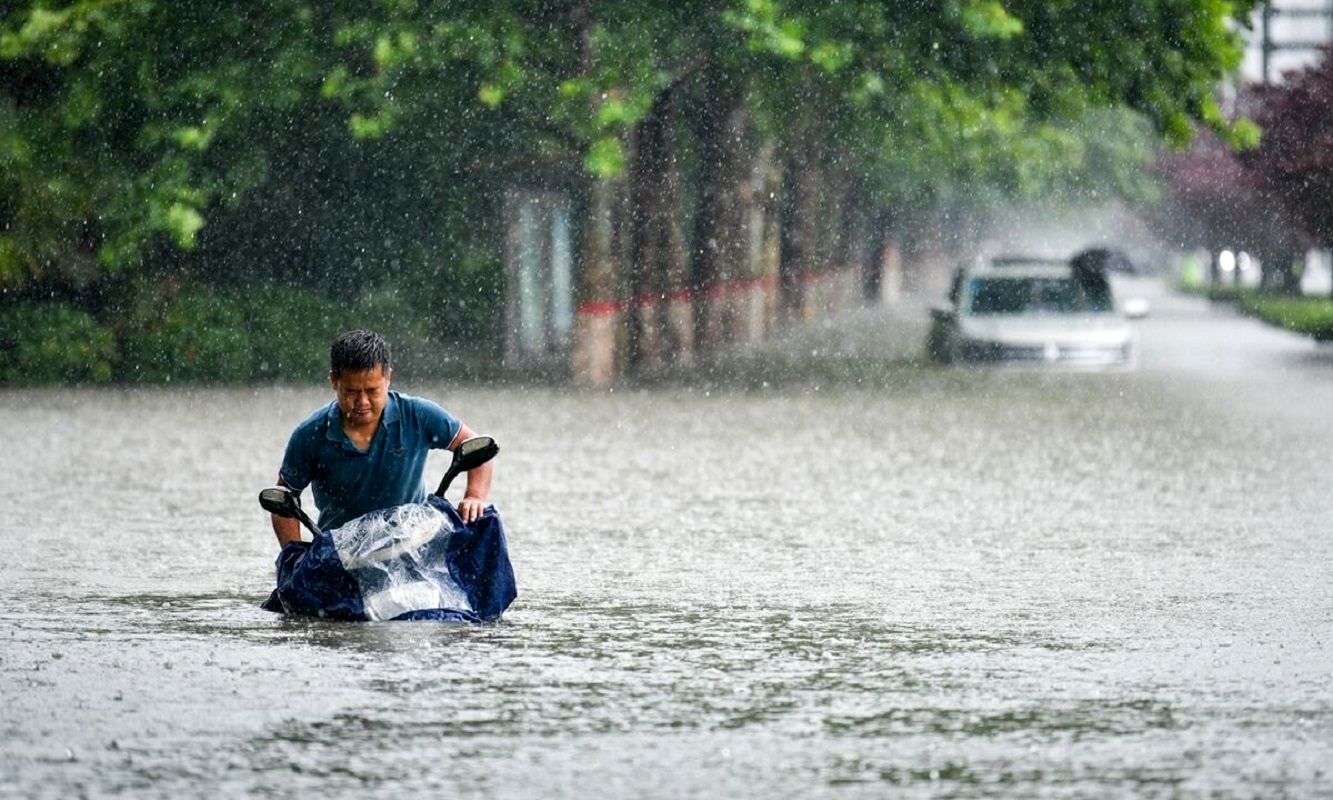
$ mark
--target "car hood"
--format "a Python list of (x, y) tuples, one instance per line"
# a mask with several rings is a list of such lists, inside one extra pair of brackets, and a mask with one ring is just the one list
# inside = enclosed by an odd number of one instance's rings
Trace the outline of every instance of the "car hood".
[(1115, 314), (1050, 314), (1046, 315), (1010, 315), (966, 316), (959, 320), (960, 332), (969, 339), (1012, 345), (1043, 345), (1094, 346), (1113, 347), (1123, 345), (1131, 339), (1130, 327), (1123, 318)]

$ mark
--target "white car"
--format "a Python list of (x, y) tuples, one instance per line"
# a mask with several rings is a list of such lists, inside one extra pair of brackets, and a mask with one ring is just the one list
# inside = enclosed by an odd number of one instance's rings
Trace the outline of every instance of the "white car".
[(928, 353), (936, 362), (1016, 362), (1095, 367), (1129, 366), (1135, 364), (1135, 336), (1125, 314), (1117, 308), (1104, 270), (1079, 258), (1064, 260), (1009, 257), (980, 260), (957, 270), (947, 302), (932, 308)]

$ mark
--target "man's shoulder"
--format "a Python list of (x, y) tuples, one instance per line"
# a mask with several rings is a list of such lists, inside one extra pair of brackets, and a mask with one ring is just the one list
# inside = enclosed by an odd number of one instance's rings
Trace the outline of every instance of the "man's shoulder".
[(415, 431), (428, 437), (433, 446), (448, 446), (461, 423), (448, 411), (432, 400), (415, 396), (399, 394), (395, 392), (394, 396), (396, 409), (395, 418), (405, 429)]
[(331, 410), (337, 403), (331, 402), (311, 412), (308, 416), (294, 427), (293, 436), (322, 434), (326, 428)]
[(401, 414), (419, 414), (423, 412), (436, 412), (443, 409), (438, 403), (427, 398), (391, 391), (390, 395), (397, 403)]

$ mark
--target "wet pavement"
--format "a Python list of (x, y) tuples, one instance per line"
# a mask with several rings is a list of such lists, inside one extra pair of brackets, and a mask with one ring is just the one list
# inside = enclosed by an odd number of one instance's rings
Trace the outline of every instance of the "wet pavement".
[(1333, 792), (1333, 473), (1333, 351), (1145, 282), (1127, 289), (1150, 296), (1155, 312), (1140, 323), (1140, 369), (1115, 373), (938, 369), (919, 364), (925, 306), (907, 302), (792, 335), (700, 383), (594, 393), (543, 388), (423, 386), (400, 364), (394, 388), (435, 398), (502, 444), (493, 499), (506, 521), (521, 596), (499, 625), (339, 624), (277, 617), (256, 608), (271, 585), (275, 546), (254, 495), (273, 480), (289, 428), (326, 398), (326, 388), (0, 391), (8, 432), (0, 494), (0, 603), (0, 795), (30, 797), (426, 793), (464, 797), (1325, 796)]

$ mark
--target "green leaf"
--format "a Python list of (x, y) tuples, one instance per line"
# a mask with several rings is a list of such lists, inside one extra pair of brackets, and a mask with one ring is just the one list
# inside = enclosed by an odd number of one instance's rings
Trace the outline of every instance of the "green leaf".
[(385, 135), (392, 128), (392, 118), (387, 108), (374, 115), (367, 115), (360, 113), (353, 113), (349, 119), (349, 127), (354, 137), (358, 139), (377, 139)]
[(478, 98), (482, 104), (492, 109), (499, 108), (505, 97), (505, 91), (499, 86), (492, 84), (483, 84), (479, 89), (478, 94)]
[(382, 69), (390, 66), (395, 59), (395, 49), (389, 37), (386, 35), (381, 34), (376, 40), (373, 52), (373, 57), (377, 65)]
[(962, 10), (964, 28), (972, 35), (978, 38), (990, 38), (1007, 39), (1022, 33), (1024, 29), (1022, 21), (1012, 16), (999, 0), (969, 0), (964, 6)]
[(561, 82), (557, 91), (561, 97), (567, 99), (575, 99), (589, 94), (592, 90), (592, 86), (591, 81), (584, 79), (569, 79)]
[(852, 61), (854, 51), (851, 45), (845, 43), (823, 42), (810, 51), (810, 60), (827, 72), (832, 73), (839, 71)]
[(321, 96), (327, 99), (344, 96), (349, 82), (349, 73), (346, 67), (342, 65), (338, 65), (326, 75), (320, 90)]
[(629, 105), (624, 100), (617, 98), (608, 98), (599, 105), (596, 115), (596, 124), (603, 129), (631, 121), (635, 116)]
[(173, 203), (167, 211), (167, 223), (169, 232), (180, 247), (187, 249), (193, 247), (196, 234), (205, 224), (204, 218), (195, 208), (179, 203)]
[(613, 136), (608, 136), (599, 139), (592, 144), (584, 160), (585, 169), (594, 176), (605, 178), (612, 177), (623, 173), (625, 165), (625, 155), (619, 139)]
[(190, 149), (202, 151), (208, 148), (211, 136), (198, 126), (188, 126), (176, 129), (173, 137), (178, 145), (184, 149)]
[(805, 52), (804, 27), (798, 20), (786, 20), (780, 25), (770, 29), (769, 34), (770, 47), (774, 52), (789, 58), (798, 58)]
[(1262, 132), (1259, 126), (1250, 120), (1241, 118), (1231, 123), (1227, 133), (1227, 140), (1232, 147), (1240, 150), (1256, 148), (1259, 144)]

